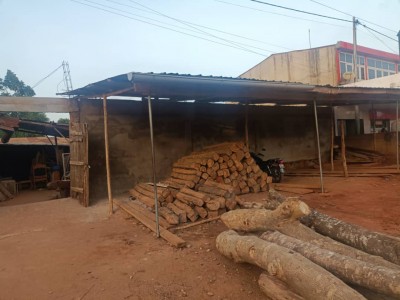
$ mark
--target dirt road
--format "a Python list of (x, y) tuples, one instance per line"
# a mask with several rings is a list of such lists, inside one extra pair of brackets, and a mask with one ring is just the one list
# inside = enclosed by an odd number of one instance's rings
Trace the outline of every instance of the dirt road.
[[(181, 250), (170, 247), (161, 239), (155, 239), (154, 234), (121, 211), (117, 211), (111, 218), (107, 218), (107, 202), (102, 200), (88, 209), (82, 208), (74, 199), (63, 199), (13, 206), (0, 207), (0, 299), (203, 299), (265, 299), (256, 284), (261, 270), (250, 265), (236, 264), (222, 256), (215, 250), (215, 237), (226, 228), (219, 222), (210, 223), (182, 231), (178, 234), (189, 243), (189, 247)], [(309, 205), (333, 216), (362, 225), (371, 229), (400, 236), (400, 178), (395, 176), (387, 179), (377, 178), (328, 178), (326, 181), (327, 195), (311, 194), (300, 197)], [(316, 178), (311, 179), (303, 178), (299, 179), (285, 178), (286, 182), (315, 182)], [(250, 197), (262, 198), (267, 196), (261, 193)]]

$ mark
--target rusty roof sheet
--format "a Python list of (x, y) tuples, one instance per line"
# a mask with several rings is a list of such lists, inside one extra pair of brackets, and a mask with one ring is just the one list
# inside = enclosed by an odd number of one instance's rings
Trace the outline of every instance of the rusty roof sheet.
[(393, 102), (400, 98), (400, 91), (395, 89), (368, 89), (356, 87), (349, 88), (325, 86), (319, 86), (297, 83), (269, 81), (240, 78), (195, 75), (168, 73), (144, 73), (132, 72), (112, 77), (63, 94), (64, 95), (73, 95), (79, 97), (101, 97), (108, 96), (144, 97), (165, 98), (175, 101), (194, 100), (198, 102), (229, 102), (234, 101), (254, 103), (267, 103), (272, 102), (285, 104), (290, 103), (307, 103), (315, 100), (321, 104), (327, 104), (340, 105), (370, 102), (370, 101)]
[[(55, 145), (55, 141), (54, 137), (49, 137), (52, 142), (52, 144), (47, 137), (13, 137), (15, 138), (10, 138), (9, 142), (5, 144), (0, 143), (0, 147), (2, 145), (27, 145), (46, 146), (50, 146)], [(59, 146), (69, 146), (69, 141), (65, 138), (57, 137), (57, 142)]]

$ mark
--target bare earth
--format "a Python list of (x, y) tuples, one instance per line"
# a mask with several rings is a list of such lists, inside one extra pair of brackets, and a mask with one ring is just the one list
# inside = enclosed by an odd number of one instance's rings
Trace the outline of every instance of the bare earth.
[[(178, 250), (168, 246), (164, 240), (155, 238), (153, 233), (118, 209), (110, 219), (107, 215), (107, 202), (103, 200), (86, 209), (81, 207), (75, 200), (67, 198), (42, 202), (0, 207), (0, 299), (206, 299), (265, 299), (257, 284), (260, 268), (245, 264), (237, 264), (222, 256), (215, 250), (215, 237), (226, 228), (220, 221), (183, 230), (177, 233), (190, 244), (188, 248)], [(327, 195), (310, 194), (300, 197), (309, 205), (333, 216), (378, 231), (400, 236), (400, 176), (386, 178), (326, 178)], [(287, 178), (286, 183), (318, 183), (318, 178)], [(266, 198), (265, 192), (246, 197), (252, 199)]]

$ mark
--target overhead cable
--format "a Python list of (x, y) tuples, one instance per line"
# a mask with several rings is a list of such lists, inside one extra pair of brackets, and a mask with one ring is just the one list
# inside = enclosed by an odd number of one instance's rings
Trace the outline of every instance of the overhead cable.
[[(342, 11), (327, 5), (318, 1), (314, 0), (309, 0), (312, 2), (316, 3), (320, 5), (328, 8), (346, 15), (352, 17), (353, 17), (353, 15), (349, 13)], [(364, 20), (363, 21), (371, 24), (381, 28), (384, 29), (391, 31), (395, 33), (397, 33), (398, 32), (394, 30), (378, 24), (372, 22), (362, 18), (358, 17), (356, 17), (360, 20)]]
[[(177, 30), (150, 22), (125, 15), (124, 14), (113, 11), (96, 6), (85, 3), (75, 0), (70, 0), (73, 2), (83, 5), (110, 13), (116, 15), (133, 20), (144, 23), (161, 28), (193, 37), (211, 42), (217, 44), (237, 49), (255, 54), (265, 57), (267, 57), (267, 55), (251, 50), (236, 46), (220, 42), (202, 37), (196, 35), (181, 31)], [(271, 51), (271, 53), (275, 53), (273, 52)]]
[(237, 4), (221, 0), (214, 0), (214, 1), (230, 5), (248, 9), (251, 10), (257, 11), (270, 14), (282, 16), (289, 18), (295, 19), (312, 22), (322, 24), (333, 26), (337, 27), (348, 28), (348, 27), (336, 24), (328, 23), (305, 18), (288, 15), (274, 12), (268, 11), (262, 9), (254, 8), (256, 7), (251, 7), (244, 5)]
[(40, 80), (34, 85), (32, 86), (32, 90), (33, 89), (39, 85), (45, 80), (55, 73), (56, 71), (62, 67), (62, 63), (61, 65), (56, 68), (56, 69), (51, 72), (46, 76)]
[(276, 7), (288, 10), (302, 13), (315, 16), (331, 19), (346, 22), (348, 22), (353, 23), (351, 22), (353, 21), (340, 18), (329, 16), (311, 12), (300, 10), (288, 7), (278, 5), (262, 1), (258, 0), (250, 0), (250, 1), (266, 5), (274, 7)]

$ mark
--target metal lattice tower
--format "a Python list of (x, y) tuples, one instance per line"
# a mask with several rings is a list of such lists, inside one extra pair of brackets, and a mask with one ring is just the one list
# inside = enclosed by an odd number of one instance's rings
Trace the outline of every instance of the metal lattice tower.
[(63, 78), (64, 82), (67, 92), (69, 92), (73, 90), (72, 82), (70, 73), (69, 64), (68, 62), (64, 61), (62, 62), (63, 72)]

